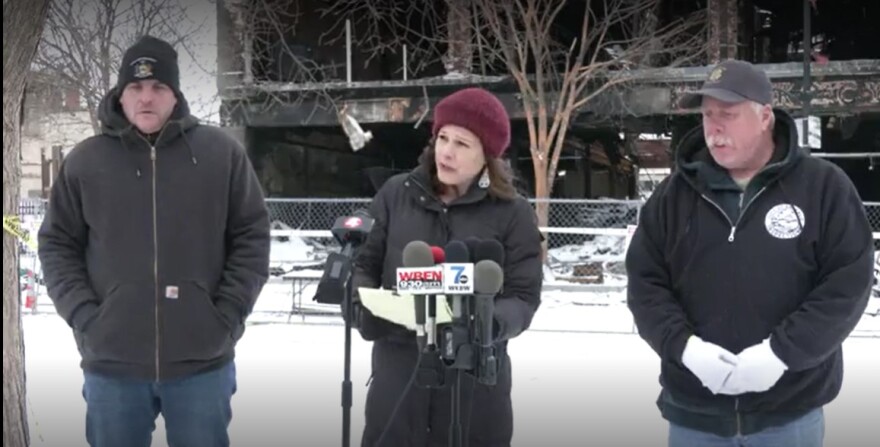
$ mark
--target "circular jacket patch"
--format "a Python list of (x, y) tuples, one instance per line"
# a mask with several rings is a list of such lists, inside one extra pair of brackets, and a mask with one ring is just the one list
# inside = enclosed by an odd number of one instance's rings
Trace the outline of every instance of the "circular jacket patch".
[(769, 234), (780, 239), (791, 239), (796, 237), (801, 234), (803, 228), (806, 224), (803, 211), (795, 205), (784, 203), (775, 206), (767, 212), (765, 219), (765, 226)]

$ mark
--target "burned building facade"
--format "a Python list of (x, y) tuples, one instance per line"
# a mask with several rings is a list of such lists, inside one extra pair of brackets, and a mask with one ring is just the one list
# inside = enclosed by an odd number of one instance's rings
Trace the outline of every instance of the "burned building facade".
[[(430, 137), (431, 105), (450, 93), (468, 86), (481, 86), (497, 94), (512, 116), (514, 136), (508, 156), (525, 192), (532, 193), (535, 181), (522, 91), (503, 65), (485, 53), (475, 26), (479, 0), (433, 0), (419, 1), (219, 0), (218, 7), (218, 77), (223, 125), (246, 145), (269, 197), (368, 197), (390, 173), (412, 168)], [(796, 117), (813, 116), (822, 134), (815, 155), (831, 157), (852, 176), (865, 200), (880, 200), (880, 159), (874, 158), (880, 151), (880, 45), (876, 45), (874, 18), (880, 16), (880, 2), (838, 0), (832, 5), (826, 0), (667, 0), (639, 19), (659, 29), (680, 17), (702, 12), (702, 21), (687, 30), (703, 37), (702, 54), (674, 67), (661, 57), (632, 61), (614, 59), (614, 47), (605, 48), (603, 63), (614, 62), (602, 76), (614, 76), (615, 70), (626, 70), (632, 82), (603, 90), (571, 116), (553, 187), (553, 197), (580, 198), (602, 197), (635, 198), (637, 169), (668, 167), (678, 136), (700, 122), (693, 112), (675, 106), (684, 91), (700, 86), (714, 61), (735, 57), (761, 64), (774, 83), (776, 104)], [(569, 2), (548, 34), (563, 43), (576, 40), (583, 15), (575, 9), (585, 2)], [(340, 121), (352, 119), (372, 137), (363, 148), (353, 146)], [(382, 11), (396, 11), (393, 20), (375, 20)], [(803, 47), (808, 40), (810, 67), (805, 71)], [(405, 33), (393, 27), (393, 23), (406, 23)]]

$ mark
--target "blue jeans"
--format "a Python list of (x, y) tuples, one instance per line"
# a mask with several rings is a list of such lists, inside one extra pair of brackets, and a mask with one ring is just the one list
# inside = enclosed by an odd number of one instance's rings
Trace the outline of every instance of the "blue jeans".
[(221, 368), (194, 376), (163, 382), (117, 379), (85, 372), (83, 395), (87, 404), (86, 437), (90, 447), (150, 447), (156, 418), (160, 412), (165, 422), (168, 446), (173, 447), (229, 447), (227, 429), (232, 417), (231, 398), (236, 390), (236, 378), (234, 361)]
[(825, 431), (823, 410), (819, 408), (810, 412), (802, 417), (782, 426), (769, 428), (764, 431), (745, 436), (726, 438), (709, 433), (702, 432), (679, 426), (674, 424), (670, 424), (669, 439), (669, 447), (775, 447), (779, 446), (792, 447), (822, 447)]

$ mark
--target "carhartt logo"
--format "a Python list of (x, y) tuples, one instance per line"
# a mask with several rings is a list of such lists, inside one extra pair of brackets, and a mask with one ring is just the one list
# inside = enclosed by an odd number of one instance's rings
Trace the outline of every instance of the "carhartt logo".
[(770, 209), (765, 218), (765, 226), (769, 234), (779, 239), (791, 239), (800, 235), (806, 223), (803, 211), (795, 205), (791, 204), (779, 204)]
[(176, 286), (168, 286), (167, 285), (165, 294), (166, 298), (171, 299), (175, 299), (179, 298), (179, 288)]
[(141, 78), (139, 79), (147, 78), (153, 76), (153, 66), (157, 60), (147, 57), (142, 57), (133, 61), (130, 65), (133, 67), (134, 73), (133, 74), (135, 78)]

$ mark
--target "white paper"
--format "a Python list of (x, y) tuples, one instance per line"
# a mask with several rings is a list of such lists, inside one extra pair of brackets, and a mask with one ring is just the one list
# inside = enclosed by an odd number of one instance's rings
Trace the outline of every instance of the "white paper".
[[(412, 295), (404, 293), (400, 294), (394, 291), (385, 289), (359, 288), (358, 292), (361, 302), (373, 315), (412, 330), (416, 330), (414, 300)], [(445, 295), (436, 295), (436, 324), (448, 323), (452, 322), (452, 314)]]

